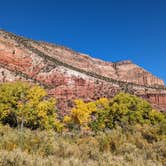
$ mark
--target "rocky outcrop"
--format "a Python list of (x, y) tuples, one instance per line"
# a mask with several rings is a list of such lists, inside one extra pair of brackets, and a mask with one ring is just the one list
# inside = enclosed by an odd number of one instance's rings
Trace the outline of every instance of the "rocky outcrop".
[(20, 80), (28, 81), (37, 83), (47, 89), (48, 93), (56, 98), (59, 102), (59, 107), (65, 110), (71, 107), (75, 98), (81, 98), (87, 101), (93, 100), (102, 97), (112, 97), (120, 91), (124, 91), (138, 95), (148, 100), (158, 108), (165, 110), (166, 106), (166, 88), (163, 81), (153, 75), (142, 68), (134, 64), (130, 61), (123, 61), (115, 63), (109, 62), (105, 62), (101, 60), (93, 58), (87, 55), (79, 53), (65, 47), (55, 45), (42, 42), (35, 41), (14, 35), (15, 34), (0, 30), (0, 82)]
[(164, 85), (164, 82), (160, 79), (154, 76), (153, 75), (142, 68), (138, 66), (135, 64), (134, 64), (130, 61), (124, 61), (116, 63), (115, 64), (116, 68), (118, 77), (119, 79), (124, 81), (131, 82), (142, 85)]

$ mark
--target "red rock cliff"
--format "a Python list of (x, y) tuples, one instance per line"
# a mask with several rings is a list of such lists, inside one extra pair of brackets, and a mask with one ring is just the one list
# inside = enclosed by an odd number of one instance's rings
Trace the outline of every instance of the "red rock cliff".
[(90, 56), (73, 51), (65, 47), (55, 45), (42, 42), (35, 41), (21, 37), (15, 35), (1, 30), (0, 33), (0, 82), (12, 81), (20, 79), (38, 83), (46, 88), (50, 94), (59, 100), (59, 107), (63, 109), (69, 108), (73, 104), (72, 101), (76, 98), (81, 98), (87, 101), (96, 99), (100, 97), (111, 97), (120, 91), (124, 91), (136, 94), (147, 99), (159, 109), (165, 110), (166, 106), (166, 89), (164, 85), (164, 82), (147, 71), (129, 61), (124, 61), (115, 63), (107, 62), (98, 59), (92, 58)]

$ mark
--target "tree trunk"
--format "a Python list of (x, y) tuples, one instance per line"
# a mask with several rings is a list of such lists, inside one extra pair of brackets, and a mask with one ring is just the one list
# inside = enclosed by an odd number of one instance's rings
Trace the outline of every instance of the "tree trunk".
[(20, 140), (21, 139), (20, 141), (21, 143), (21, 149), (23, 149), (23, 136), (24, 122), (24, 118), (22, 117), (20, 128), (21, 136)]

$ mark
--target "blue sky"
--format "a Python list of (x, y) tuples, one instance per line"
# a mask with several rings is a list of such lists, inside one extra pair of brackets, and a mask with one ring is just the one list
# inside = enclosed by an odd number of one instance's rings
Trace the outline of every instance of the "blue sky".
[(86, 53), (92, 56), (108, 61), (130, 60), (148, 70), (157, 76), (165, 80), (166, 83), (166, 4), (166, 0), (4, 0), (0, 2), (0, 28), (2, 28), (15, 33), (21, 35), (38, 40), (42, 40), (66, 46), (80, 52)]

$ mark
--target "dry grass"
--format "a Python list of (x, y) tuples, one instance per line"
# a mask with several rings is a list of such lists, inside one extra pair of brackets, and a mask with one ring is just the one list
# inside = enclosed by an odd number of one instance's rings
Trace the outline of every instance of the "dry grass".
[[(20, 133), (15, 129), (13, 129), (7, 126), (0, 126), (0, 165), (5, 166), (57, 166), (82, 166), (86, 165), (91, 166), (147, 166), (164, 166), (166, 163), (166, 142), (164, 134), (158, 134), (158, 129), (153, 127), (147, 126), (142, 126), (138, 126), (131, 127), (126, 130), (119, 127), (116, 129), (110, 130), (106, 132), (102, 132), (95, 135), (84, 135), (72, 133), (59, 134), (55, 132), (51, 131), (38, 131), (40, 130), (33, 131), (26, 129), (21, 137)], [(149, 131), (145, 134), (145, 131)]]

